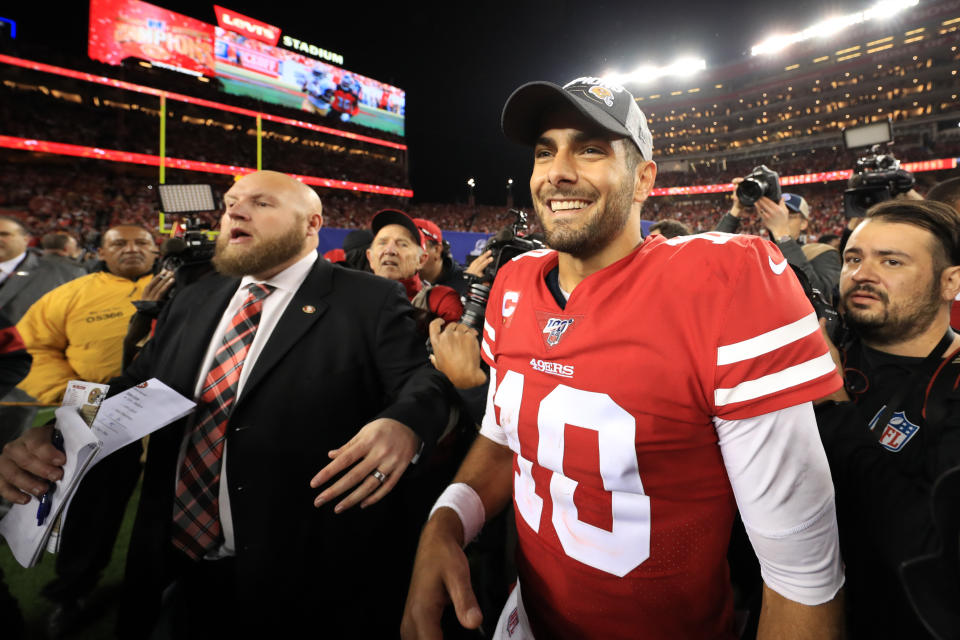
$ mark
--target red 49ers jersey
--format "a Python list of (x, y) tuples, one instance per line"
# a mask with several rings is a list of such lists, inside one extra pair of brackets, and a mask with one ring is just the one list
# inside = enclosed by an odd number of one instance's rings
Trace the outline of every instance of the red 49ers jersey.
[(536, 638), (733, 638), (732, 607), (726, 553), (735, 505), (712, 420), (755, 417), (827, 395), (841, 385), (812, 308), (777, 247), (757, 237), (710, 233), (667, 240), (651, 238), (625, 258), (583, 280), (561, 310), (546, 285), (545, 275), (559, 264), (555, 251), (533, 251), (518, 257), (498, 273), (487, 308), (481, 353), (491, 368), (491, 389), (482, 433), (514, 451), (514, 502), (518, 532), (518, 566), (523, 602)]

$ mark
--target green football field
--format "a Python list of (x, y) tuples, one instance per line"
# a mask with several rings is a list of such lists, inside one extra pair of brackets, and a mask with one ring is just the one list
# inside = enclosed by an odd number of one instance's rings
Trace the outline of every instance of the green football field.
[[(225, 68), (218, 64), (217, 71), (221, 74), (226, 73), (228, 68), (231, 76), (219, 75), (225, 91), (231, 94), (251, 97), (256, 99), (301, 110), (305, 94), (291, 91), (279, 85), (272, 84), (262, 76), (234, 66)], [(361, 103), (359, 112), (352, 118), (350, 122), (404, 136), (404, 116), (366, 105)], [(336, 124), (330, 125), (335, 128)]]

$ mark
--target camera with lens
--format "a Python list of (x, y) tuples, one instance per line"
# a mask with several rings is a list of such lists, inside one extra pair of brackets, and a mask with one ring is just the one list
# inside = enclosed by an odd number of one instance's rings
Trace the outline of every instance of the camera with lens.
[(897, 195), (910, 191), (916, 182), (913, 175), (900, 167), (900, 162), (890, 153), (880, 154), (881, 145), (874, 145), (871, 149), (870, 155), (858, 159), (844, 194), (844, 214), (846, 218), (864, 217), (867, 210), (873, 205), (893, 198)]
[[(190, 284), (213, 270), (211, 261), (215, 250), (215, 241), (209, 237), (211, 225), (199, 217), (188, 217), (184, 219), (185, 231), (183, 238), (171, 238), (164, 242), (160, 250), (163, 256), (158, 269), (171, 271), (175, 273), (175, 288), (181, 288)], [(171, 289), (167, 297), (172, 298), (175, 289)]]
[(752, 170), (736, 188), (736, 196), (743, 207), (753, 206), (760, 198), (765, 196), (775, 202), (779, 202), (781, 194), (779, 175), (765, 165), (760, 165)]
[(527, 214), (521, 210), (511, 208), (510, 212), (515, 218), (513, 224), (503, 229), (489, 240), (483, 250), (492, 252), (492, 261), (486, 268), (480, 278), (475, 278), (468, 288), (464, 304), (464, 310), (460, 322), (473, 328), (482, 335), (486, 305), (488, 300), (491, 284), (500, 268), (515, 257), (525, 252), (546, 247), (543, 242), (522, 235), (528, 229)]

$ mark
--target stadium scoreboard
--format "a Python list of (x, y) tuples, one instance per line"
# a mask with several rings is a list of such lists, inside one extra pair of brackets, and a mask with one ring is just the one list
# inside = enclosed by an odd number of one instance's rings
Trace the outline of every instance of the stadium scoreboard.
[(88, 52), (91, 59), (118, 66), (127, 58), (141, 59), (157, 66), (196, 76), (218, 77), (225, 92), (302, 110), (339, 122), (351, 122), (404, 136), (405, 110), (405, 92), (399, 88), (342, 68), (343, 56), (283, 33), (281, 28), (217, 5), (213, 5), (218, 23), (214, 25), (138, 0), (91, 0)]

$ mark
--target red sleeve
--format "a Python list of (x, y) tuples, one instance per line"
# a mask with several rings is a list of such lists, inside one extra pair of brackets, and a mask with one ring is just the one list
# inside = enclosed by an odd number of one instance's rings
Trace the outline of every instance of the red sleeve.
[(455, 322), (459, 321), (463, 313), (463, 307), (459, 296), (455, 290), (449, 287), (441, 285), (436, 285), (429, 291), (428, 300), (430, 310), (439, 317), (443, 318), (445, 322)]
[(715, 355), (713, 414), (724, 419), (739, 419), (753, 417), (827, 396), (843, 385), (823, 337), (814, 311), (786, 260), (773, 243), (757, 238), (741, 237), (746, 241), (737, 270), (730, 282), (729, 305), (721, 316)]

